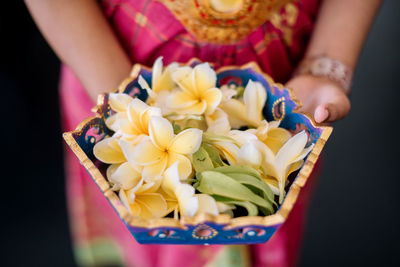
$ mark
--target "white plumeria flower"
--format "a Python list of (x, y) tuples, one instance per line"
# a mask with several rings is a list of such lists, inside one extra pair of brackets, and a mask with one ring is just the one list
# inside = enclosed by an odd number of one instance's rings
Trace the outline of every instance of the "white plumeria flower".
[(120, 142), (122, 148), (128, 161), (133, 165), (138, 165), (143, 167), (142, 176), (147, 180), (155, 179), (163, 174), (163, 172), (175, 162), (179, 162), (178, 168), (181, 177), (186, 177), (190, 175), (192, 171), (192, 167), (190, 159), (188, 157), (199, 149), (202, 139), (202, 130), (192, 128), (184, 130), (177, 135), (175, 135), (171, 124), (167, 119), (153, 115), (150, 119), (148, 131), (149, 131), (149, 137), (143, 138), (139, 144), (135, 146), (128, 142)]
[[(132, 99), (131, 97), (131, 102), (127, 105), (124, 106), (120, 105), (119, 112), (109, 117), (106, 121), (106, 125), (115, 132), (115, 136), (125, 140), (135, 142), (133, 143), (138, 143), (143, 137), (148, 135), (148, 124), (151, 116), (161, 116), (161, 110), (158, 108), (149, 106), (138, 98)], [(124, 94), (114, 94), (121, 98)], [(110, 101), (110, 104), (117, 101)]]
[(245, 126), (251, 126), (258, 127), (263, 119), (262, 111), (265, 104), (267, 98), (267, 94), (265, 89), (261, 83), (250, 80), (247, 84), (243, 94), (243, 101), (229, 97), (229, 92), (226, 93), (227, 97), (221, 103), (220, 108), (224, 110), (228, 115), (229, 120), (230, 124), (233, 128), (239, 128)]
[(212, 114), (219, 104), (222, 98), (222, 93), (216, 86), (216, 72), (210, 67), (208, 63), (204, 63), (198, 65), (193, 68), (185, 66), (186, 67), (181, 67), (175, 70), (172, 75), (173, 79), (179, 87), (168, 99), (168, 104), (170, 108), (182, 114), (193, 114), (197, 115), (208, 114)]
[(274, 153), (274, 154), (278, 153), (279, 149), (292, 137), (291, 133), (287, 130), (279, 127), (280, 121), (272, 121), (268, 122), (264, 119), (260, 124), (258, 128), (254, 129), (248, 129), (247, 132), (254, 134), (257, 138), (269, 147)]
[(174, 89), (176, 86), (171, 76), (172, 74), (179, 66), (178, 64), (174, 62), (170, 64), (163, 70), (163, 66), (162, 57), (158, 57), (153, 65), (152, 72), (152, 89), (143, 77), (139, 75), (138, 82), (141, 87), (146, 90), (148, 94), (148, 99), (145, 101), (152, 106), (157, 107), (161, 109), (163, 116), (172, 112), (172, 110), (165, 104), (167, 103), (166, 98), (170, 95), (170, 91)]
[(176, 204), (174, 208), (175, 214), (178, 212), (183, 216), (191, 216), (202, 213), (207, 213), (215, 215), (219, 214), (217, 206), (215, 200), (211, 196), (204, 194), (195, 194), (195, 189), (191, 185), (180, 182), (188, 177), (180, 177), (178, 169), (178, 162), (176, 162), (172, 165), (165, 171), (161, 186), (164, 191), (170, 198), (176, 200)]
[(305, 147), (307, 143), (308, 137), (304, 130), (289, 139), (281, 148), (275, 156), (274, 152), (269, 147), (259, 140), (254, 140), (243, 146), (239, 151), (237, 155), (237, 161), (239, 165), (249, 165), (256, 169), (261, 169), (264, 175), (265, 180), (271, 187), (275, 194), (278, 194), (280, 203), (283, 201), (284, 193), (284, 188), (286, 184), (286, 180), (289, 174), (301, 167), (303, 160), (312, 149), (313, 144), (306, 148)]
[(228, 133), (231, 129), (231, 127), (229, 121), (228, 116), (222, 109), (218, 108), (216, 108), (214, 112), (212, 114), (208, 115), (205, 116), (206, 121), (208, 128), (207, 127), (207, 132), (208, 132), (219, 135), (224, 135)]
[(157, 182), (145, 183), (143, 178), (135, 180), (134, 187), (128, 190), (120, 189), (119, 194), (121, 201), (131, 214), (135, 216), (139, 217), (143, 219), (147, 219), (160, 218), (166, 216), (170, 211), (168, 208), (166, 200), (162, 194), (158, 192), (161, 182), (160, 178)]
[(106, 173), (108, 180), (113, 186), (113, 190), (117, 190), (122, 189), (126, 190), (131, 189), (136, 185), (140, 183), (138, 182), (142, 179), (140, 170), (139, 166), (132, 166), (129, 162), (125, 162), (121, 164), (113, 164), (108, 167)]
[(153, 65), (152, 72), (152, 89), (148, 84), (142, 76), (139, 76), (138, 82), (142, 88), (146, 90), (148, 94), (151, 101), (155, 99), (160, 92), (165, 91), (171, 91), (175, 86), (174, 82), (171, 77), (171, 73), (175, 71), (178, 67), (178, 64), (174, 62), (170, 64), (163, 70), (163, 63), (162, 61), (163, 57), (158, 57)]

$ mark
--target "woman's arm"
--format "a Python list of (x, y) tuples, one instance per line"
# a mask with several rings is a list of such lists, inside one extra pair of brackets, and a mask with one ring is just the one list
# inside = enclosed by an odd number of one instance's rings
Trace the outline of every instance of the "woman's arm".
[[(317, 56), (325, 56), (329, 58), (341, 61), (351, 69), (355, 68), (360, 53), (370, 27), (381, 4), (381, 0), (324, 0), (321, 4), (320, 11), (316, 23), (315, 28), (306, 53), (305, 58), (311, 58)], [(303, 111), (314, 115), (316, 122), (332, 122), (340, 119), (346, 116), (350, 110), (350, 102), (347, 96), (347, 92), (337, 83), (326, 78), (309, 75), (299, 75), (290, 80), (286, 85), (293, 88), (296, 94), (303, 104)]]
[(25, 0), (25, 2), (39, 28), (60, 59), (72, 69), (86, 89), (92, 100), (96, 100), (98, 94), (108, 91), (117, 87), (122, 80), (129, 75), (131, 64), (130, 60), (118, 41), (102, 12), (98, 4), (95, 0)]

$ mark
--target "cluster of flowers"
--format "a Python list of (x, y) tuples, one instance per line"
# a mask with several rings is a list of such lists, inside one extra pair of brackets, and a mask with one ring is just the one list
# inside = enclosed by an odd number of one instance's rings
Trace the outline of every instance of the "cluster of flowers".
[(113, 112), (106, 120), (106, 125), (115, 133), (96, 144), (94, 148), (94, 154), (100, 161), (109, 164), (106, 175), (114, 190), (119, 192), (119, 197), (131, 214), (146, 219), (165, 217), (172, 213), (175, 219), (181, 216), (192, 216), (205, 212), (216, 215), (223, 213), (234, 215), (234, 210), (239, 206), (247, 210), (248, 215), (272, 214), (276, 205), (275, 198), (280, 204), (283, 200), (288, 175), (302, 166), (303, 160), (313, 147), (306, 147), (307, 135), (304, 131), (292, 136), (290, 132), (279, 127), (279, 121), (267, 122), (263, 117), (262, 112), (267, 96), (265, 88), (258, 82), (249, 81), (245, 88), (238, 86), (224, 86), (216, 88), (217, 74), (206, 62), (193, 67), (183, 66), (173, 63), (164, 68), (161, 57), (155, 61), (152, 71), (152, 89), (141, 75), (138, 80), (141, 87), (147, 91), (148, 95), (146, 102), (133, 98), (126, 94), (114, 93), (109, 94), (108, 102)]

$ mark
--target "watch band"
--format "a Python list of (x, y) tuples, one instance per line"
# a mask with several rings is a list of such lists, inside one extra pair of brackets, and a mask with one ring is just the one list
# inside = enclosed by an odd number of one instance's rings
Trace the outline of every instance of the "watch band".
[(297, 69), (294, 74), (295, 76), (300, 75), (309, 74), (318, 77), (325, 77), (338, 84), (343, 88), (346, 93), (349, 93), (351, 85), (353, 74), (353, 70), (342, 62), (338, 60), (330, 58), (326, 56), (321, 55), (308, 58), (302, 61)]

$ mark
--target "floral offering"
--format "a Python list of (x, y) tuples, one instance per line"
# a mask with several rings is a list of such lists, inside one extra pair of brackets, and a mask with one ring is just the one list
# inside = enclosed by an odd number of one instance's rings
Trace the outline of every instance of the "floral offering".
[(113, 134), (96, 143), (93, 149), (94, 156), (102, 162), (108, 164), (106, 174), (108, 181), (124, 205), (133, 216), (148, 219), (167, 217), (177, 218), (205, 213), (214, 215), (227, 214), (233, 217), (245, 216), (268, 215), (274, 214), (284, 199), (289, 179), (289, 175), (302, 167), (305, 158), (313, 148), (313, 144), (308, 145), (308, 135), (304, 130), (294, 134), (280, 126), (280, 121), (267, 121), (262, 114), (267, 98), (267, 91), (260, 82), (249, 80), (245, 86), (224, 85), (218, 88), (216, 72), (206, 62), (193, 67), (187, 66), (180, 66), (175, 62), (163, 68), (162, 58), (158, 58), (153, 65), (151, 85), (139, 75), (138, 82), (148, 95), (146, 102), (122, 93), (110, 93), (108, 99), (112, 114), (104, 121)]

